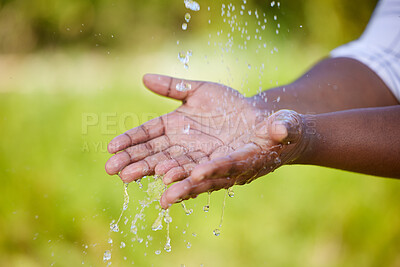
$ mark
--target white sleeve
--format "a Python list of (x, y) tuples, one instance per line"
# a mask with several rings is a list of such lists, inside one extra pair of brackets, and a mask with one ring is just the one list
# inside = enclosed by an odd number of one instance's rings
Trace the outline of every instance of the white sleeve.
[(365, 64), (377, 74), (391, 90), (400, 102), (400, 0), (381, 0), (378, 4), (370, 20), (366, 29), (361, 37), (357, 40), (334, 49), (331, 53), (331, 57), (346, 57), (353, 58)]

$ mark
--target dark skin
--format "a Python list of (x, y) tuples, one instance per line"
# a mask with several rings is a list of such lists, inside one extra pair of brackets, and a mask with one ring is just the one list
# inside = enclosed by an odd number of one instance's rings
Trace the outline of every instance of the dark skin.
[(330, 167), (375, 175), (400, 178), (400, 107), (398, 102), (380, 78), (367, 67), (357, 61), (346, 58), (324, 59), (295, 82), (286, 86), (272, 89), (250, 98), (246, 98), (236, 91), (223, 85), (207, 82), (185, 81), (191, 84), (192, 89), (185, 92), (176, 91), (176, 85), (183, 80), (157, 75), (146, 75), (143, 79), (145, 86), (157, 94), (182, 101), (182, 105), (176, 110), (128, 131), (112, 140), (108, 147), (109, 153), (117, 153), (106, 163), (106, 170), (110, 175), (118, 174), (124, 182), (130, 182), (147, 175), (161, 174), (166, 185), (173, 183), (164, 193), (160, 201), (163, 208), (167, 208), (172, 204), (204, 192), (227, 188), (235, 184), (245, 184), (272, 171), (284, 164), (310, 164)]

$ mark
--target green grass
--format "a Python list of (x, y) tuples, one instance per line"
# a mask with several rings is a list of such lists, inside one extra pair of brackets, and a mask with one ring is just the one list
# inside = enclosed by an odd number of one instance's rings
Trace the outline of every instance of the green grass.
[[(212, 236), (212, 231), (219, 223), (224, 192), (212, 193), (210, 213), (203, 213), (202, 208), (206, 201), (206, 196), (188, 201), (187, 205), (195, 210), (192, 215), (186, 216), (179, 204), (171, 208), (173, 221), (171, 225), (172, 253), (164, 253), (165, 231), (153, 232), (150, 228), (157, 215), (155, 204), (146, 210), (145, 221), (140, 223), (139, 235), (145, 239), (144, 243), (131, 242), (132, 235), (126, 226), (121, 226), (122, 233), (109, 233), (109, 223), (118, 217), (122, 207), (123, 195), (122, 184), (117, 177), (108, 177), (104, 171), (104, 164), (108, 157), (104, 147), (115, 134), (142, 121), (141, 114), (156, 115), (173, 109), (177, 104), (146, 93), (138, 85), (136, 91), (106, 90), (94, 94), (58, 93), (2, 93), (0, 100), (0, 173), (3, 181), (0, 187), (1, 204), (0, 266), (9, 266), (77, 266), (83, 263), (89, 266), (103, 266), (102, 255), (109, 246), (106, 241), (110, 236), (114, 241), (112, 259), (114, 266), (129, 266), (133, 260), (136, 266), (211, 266), (400, 266), (400, 227), (400, 184), (397, 180), (383, 179), (323, 168), (300, 166), (285, 167), (248, 185), (234, 188), (235, 198), (227, 198), (221, 237)], [(129, 187), (132, 202), (125, 215), (133, 216), (137, 213), (138, 201), (144, 195), (135, 183)], [(99, 122), (87, 128), (82, 126), (82, 118), (88, 114), (99, 117)], [(127, 117), (126, 125), (120, 124), (118, 120), (123, 116)], [(145, 242), (148, 235), (153, 237), (146, 248)], [(118, 248), (121, 241), (126, 243), (126, 248)], [(192, 245), (190, 249), (185, 247), (188, 240)], [(154, 252), (162, 249), (161, 256)], [(103, 125), (107, 122), (111, 122), (108, 128)]]

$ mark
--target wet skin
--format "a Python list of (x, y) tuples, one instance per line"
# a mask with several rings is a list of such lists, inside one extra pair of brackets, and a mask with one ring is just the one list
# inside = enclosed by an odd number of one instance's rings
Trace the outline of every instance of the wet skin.
[(400, 107), (398, 102), (383, 82), (368, 68), (355, 60), (344, 58), (323, 60), (300, 78), (291, 84), (265, 91), (251, 98), (246, 98), (232, 88), (216, 83), (193, 81), (183, 81), (190, 84), (192, 89), (185, 92), (177, 91), (175, 86), (183, 80), (159, 75), (145, 75), (143, 81), (146, 87), (157, 94), (182, 101), (182, 105), (178, 109), (130, 130), (112, 140), (107, 149), (113, 155), (106, 164), (106, 172), (111, 175), (118, 174), (124, 182), (131, 182), (147, 175), (164, 175), (163, 180), (166, 185), (172, 184), (164, 193), (160, 201), (163, 208), (168, 208), (171, 204), (205, 192), (227, 188), (235, 184), (245, 184), (274, 170), (284, 164), (312, 164), (389, 177), (400, 177)]

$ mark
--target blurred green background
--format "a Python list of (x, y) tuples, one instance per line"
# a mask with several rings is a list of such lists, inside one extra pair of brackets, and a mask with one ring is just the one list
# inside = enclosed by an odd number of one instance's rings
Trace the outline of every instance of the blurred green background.
[[(125, 216), (130, 220), (138, 213), (138, 202), (146, 194), (134, 183), (129, 186), (131, 202), (121, 221), (120, 233), (110, 233), (109, 224), (120, 216), (123, 200), (123, 186), (119, 178), (106, 175), (103, 165), (109, 156), (106, 151), (107, 142), (117, 134), (177, 107), (177, 102), (155, 96), (144, 89), (140, 77), (148, 71), (181, 77), (208, 80), (225, 83), (250, 96), (258, 90), (290, 82), (337, 46), (357, 38), (362, 33), (377, 1), (313, 0), (276, 2), (258, 0), (248, 0), (241, 16), (243, 1), (198, 1), (201, 7), (199, 12), (190, 11), (191, 19), (185, 32), (181, 27), (186, 10), (183, 1), (91, 0), (2, 0), (0, 5), (0, 162), (2, 182), (0, 188), (0, 266), (105, 266), (102, 253), (112, 247), (112, 266), (319, 266), (400, 266), (400, 185), (399, 181), (310, 166), (283, 167), (249, 185), (234, 188), (235, 198), (227, 198), (222, 233), (218, 238), (211, 231), (219, 225), (225, 191), (216, 192), (211, 195), (211, 209), (207, 214), (201, 209), (207, 202), (205, 195), (186, 203), (195, 212), (187, 217), (179, 204), (171, 208), (172, 222), (171, 226), (172, 252), (168, 253), (163, 250), (166, 238), (165, 228), (157, 232), (151, 231), (151, 225), (157, 216), (157, 204), (153, 203), (138, 224), (142, 243), (131, 240), (134, 236), (124, 224)], [(179, 52), (193, 51), (187, 71), (177, 58)], [(112, 245), (107, 242), (110, 237), (114, 240)]]

